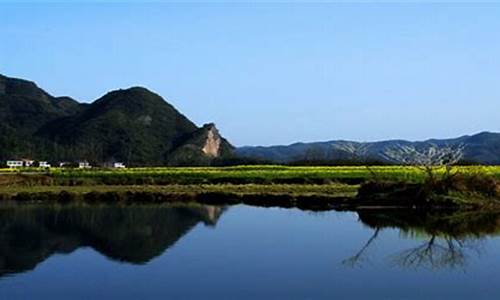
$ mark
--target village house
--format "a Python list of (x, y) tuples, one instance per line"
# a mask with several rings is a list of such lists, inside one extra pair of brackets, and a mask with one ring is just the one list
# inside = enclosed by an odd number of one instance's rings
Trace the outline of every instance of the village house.
[(126, 168), (125, 164), (121, 162), (117, 162), (113, 163), (113, 168)]
[(46, 161), (39, 161), (38, 164), (39, 167), (42, 168), (51, 168), (51, 164)]
[(25, 159), (21, 160), (23, 161), (23, 166), (26, 167), (33, 167), (35, 162), (34, 160)]
[(6, 165), (10, 168), (16, 168), (27, 167), (31, 167), (34, 165), (34, 161), (32, 160), (24, 159), (22, 160), (10, 160), (6, 162)]
[(78, 168), (82, 169), (86, 169), (91, 168), (91, 166), (89, 162), (87, 161), (79, 161), (78, 164)]
[(108, 168), (118, 168), (118, 169), (122, 168), (126, 168), (125, 164), (121, 162), (107, 162), (103, 164), (103, 167)]
[(23, 167), (23, 161), (17, 160), (10, 160), (6, 162), (7, 167), (12, 168), (18, 168)]

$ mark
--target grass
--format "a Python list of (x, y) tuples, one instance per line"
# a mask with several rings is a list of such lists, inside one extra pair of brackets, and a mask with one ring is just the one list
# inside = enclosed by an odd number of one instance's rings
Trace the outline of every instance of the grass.
[[(90, 169), (86, 170), (53, 168), (47, 171), (34, 169), (28, 170), (22, 170), (12, 173), (32, 172), (45, 175), (51, 178), (52, 185), (91, 185), (95, 184), (114, 185), (140, 185), (144, 184), (153, 185), (180, 184), (221, 184), (225, 183), (238, 184), (328, 184), (339, 182), (351, 184), (358, 184), (371, 179), (419, 183), (425, 179), (425, 173), (416, 167), (406, 166), (377, 166), (368, 168), (363, 166), (335, 167), (302, 167), (280, 166), (239, 166), (237, 167), (182, 167), (138, 168), (113, 170), (105, 169)], [(456, 167), (457, 171), (465, 173), (482, 173), (500, 179), (500, 167), (494, 166), (466, 166)], [(444, 168), (436, 172), (444, 172)]]
[(335, 197), (354, 197), (357, 192), (358, 186), (342, 184), (320, 185), (260, 185), (252, 184), (244, 185), (219, 184), (215, 185), (135, 185), (131, 186), (123, 185), (114, 186), (110, 185), (90, 186), (6, 186), (0, 187), (0, 194), (11, 196), (22, 193), (55, 193), (63, 190), (70, 193), (80, 194), (84, 194), (93, 192), (104, 193), (114, 192), (119, 193), (129, 192), (136, 193), (159, 193), (170, 194), (193, 195), (204, 193), (224, 193), (238, 195), (255, 195), (264, 194), (269, 195), (310, 196)]
[[(90, 193), (101, 200), (103, 193), (115, 199), (135, 199), (141, 202), (141, 197), (154, 201), (175, 198), (197, 199), (201, 197), (209, 196), (213, 198), (228, 199), (232, 197), (252, 197), (263, 202), (276, 203), (275, 197), (291, 198), (294, 206), (306, 198), (310, 201), (336, 201), (341, 198), (352, 203), (351, 198), (357, 200), (358, 205), (372, 205), (413, 206), (420, 203), (446, 205), (456, 205), (492, 203), (498, 206), (500, 167), (480, 166), (467, 166), (455, 167), (452, 173), (460, 174), (460, 178), (455, 176), (451, 182), (441, 180), (430, 186), (428, 175), (420, 168), (408, 166), (378, 166), (372, 167), (354, 166), (342, 167), (320, 166), (309, 167), (293, 166), (265, 166), (210, 167), (176, 167), (113, 169), (68, 169), (54, 168), (49, 170), (33, 169), (26, 169), (4, 172), (0, 172), (0, 198), (5, 199), (15, 198), (33, 200), (37, 197), (48, 199), (55, 194), (68, 193), (77, 198)], [(434, 169), (434, 175), (438, 178), (447, 171), (444, 167)], [(495, 202), (485, 201), (494, 198)], [(489, 193), (483, 193), (487, 187)]]

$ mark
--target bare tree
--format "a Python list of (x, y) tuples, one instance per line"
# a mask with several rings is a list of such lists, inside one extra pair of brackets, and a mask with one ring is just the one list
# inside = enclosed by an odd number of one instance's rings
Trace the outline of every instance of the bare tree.
[(444, 177), (447, 178), (453, 175), (452, 171), (454, 166), (463, 159), (465, 147), (464, 143), (463, 144), (451, 145), (441, 146), (433, 145), (429, 147), (419, 149), (414, 146), (407, 146), (390, 149), (385, 152), (385, 157), (391, 160), (397, 161), (405, 165), (415, 166), (424, 171), (431, 182), (435, 181), (436, 170), (445, 167)]
[(408, 146), (389, 149), (385, 153), (386, 157), (394, 161), (398, 161), (405, 165), (428, 166), (439, 166), (452, 165), (458, 163), (463, 157), (465, 148), (465, 144), (459, 144), (457, 145), (453, 145), (441, 146), (433, 145), (429, 147), (419, 149), (413, 146)]

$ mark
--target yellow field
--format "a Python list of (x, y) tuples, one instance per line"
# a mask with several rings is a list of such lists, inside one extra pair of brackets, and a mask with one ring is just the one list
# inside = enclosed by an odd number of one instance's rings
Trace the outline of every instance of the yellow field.
[[(266, 184), (279, 183), (296, 184), (322, 184), (336, 182), (358, 183), (370, 179), (375, 179), (415, 182), (419, 182), (425, 178), (425, 173), (422, 168), (410, 166), (380, 166), (368, 167), (360, 166), (338, 167), (311, 167), (269, 166), (260, 166), (214, 167), (169, 167), (114, 169), (65, 169), (55, 168), (48, 170), (31, 169), (17, 170), (4, 169), (3, 172), (43, 173), (57, 180), (89, 181), (94, 183), (115, 184), (217, 184), (224, 183), (243, 184), (247, 183)], [(453, 172), (472, 173), (482, 173), (500, 179), (500, 166), (465, 166), (453, 168)], [(444, 172), (446, 168), (435, 168), (437, 174)]]

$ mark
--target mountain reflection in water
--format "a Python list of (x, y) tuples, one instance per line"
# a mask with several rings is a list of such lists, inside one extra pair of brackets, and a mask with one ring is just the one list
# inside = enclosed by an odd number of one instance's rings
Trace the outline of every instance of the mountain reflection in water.
[[(56, 206), (42, 205), (0, 205), (0, 277), (10, 274), (25, 272), (34, 269), (37, 265), (56, 253), (70, 253), (81, 247), (90, 247), (112, 260), (134, 264), (145, 264), (165, 252), (199, 223), (214, 226), (226, 209), (222, 207), (190, 204), (192, 205), (60, 205)], [(388, 250), (384, 254), (390, 264), (405, 268), (425, 268), (432, 269), (465, 267), (470, 253), (481, 253), (482, 240), (489, 236), (496, 236), (500, 231), (500, 213), (457, 212), (441, 212), (394, 210), (363, 210), (357, 212), (360, 222), (373, 232), (366, 240), (358, 239), (359, 248), (346, 259), (339, 258), (346, 267), (359, 267), (370, 261), (370, 253), (385, 231), (398, 231), (400, 238), (416, 241), (411, 248)]]
[(358, 252), (343, 261), (345, 265), (353, 267), (360, 266), (368, 260), (370, 249), (385, 229), (398, 229), (401, 237), (420, 241), (416, 246), (389, 255), (389, 260), (395, 265), (405, 268), (426, 268), (430, 269), (451, 268), (465, 268), (467, 261), (467, 256), (471, 253), (481, 254), (483, 239), (489, 236), (497, 236), (500, 232), (500, 213), (494, 212), (451, 211), (436, 211), (390, 210), (386, 211), (374, 210), (358, 211), (359, 220), (373, 230), (372, 236), (360, 247)]
[(8, 274), (25, 272), (34, 268), (40, 263), (55, 253), (70, 253), (81, 247), (91, 247), (110, 259), (135, 264), (143, 264), (160, 255), (186, 234), (196, 225), (201, 222), (210, 226), (215, 225), (220, 216), (224, 212), (224, 208), (212, 206), (192, 205), (149, 205), (127, 206), (80, 206), (10, 205), (0, 207), (0, 277)]

